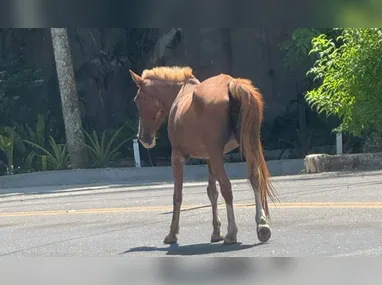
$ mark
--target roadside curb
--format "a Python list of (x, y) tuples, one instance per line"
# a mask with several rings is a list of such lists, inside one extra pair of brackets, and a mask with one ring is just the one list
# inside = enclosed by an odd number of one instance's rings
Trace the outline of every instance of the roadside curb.
[(361, 153), (359, 154), (348, 154), (338, 155), (318, 154), (314, 154), (306, 156), (304, 160), (305, 171), (307, 174), (327, 172), (357, 171), (363, 171), (378, 170), (382, 169), (382, 153)]
[[(14, 188), (37, 187), (67, 185), (78, 185), (104, 183), (118, 183), (122, 182), (126, 184), (161, 182), (173, 181), (173, 174), (171, 166), (161, 166), (157, 167), (149, 167), (135, 168), (131, 167), (123, 168), (78, 169), (74, 170), (50, 171), (4, 176), (0, 176), (0, 189)], [(267, 162), (269, 170), (272, 176), (291, 175), (299, 175), (304, 169), (304, 159), (287, 159), (285, 160), (272, 160)], [(207, 165), (186, 165), (184, 173), (184, 181), (207, 181), (208, 177), (208, 170)], [(241, 163), (225, 163), (225, 169), (230, 179), (247, 179), (247, 170), (245, 162)]]

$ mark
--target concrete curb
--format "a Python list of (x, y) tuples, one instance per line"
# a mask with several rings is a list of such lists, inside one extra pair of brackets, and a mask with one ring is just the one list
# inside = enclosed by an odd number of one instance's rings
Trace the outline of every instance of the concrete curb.
[[(0, 189), (14, 188), (33, 187), (68, 185), (77, 185), (107, 183), (116, 183), (133, 184), (145, 182), (173, 182), (173, 177), (172, 168), (167, 165), (162, 167), (124, 168), (113, 168), (89, 169), (37, 172), (33, 173), (4, 176), (0, 177)], [(295, 175), (300, 174), (304, 169), (304, 159), (288, 159), (286, 160), (272, 160), (267, 162), (269, 170), (272, 176), (289, 175)], [(197, 181), (207, 181), (208, 175), (207, 165), (185, 165), (184, 182)], [(228, 176), (232, 179), (247, 179), (247, 169), (245, 163), (226, 163), (225, 166)]]
[(364, 171), (377, 170), (382, 169), (382, 153), (361, 153), (359, 154), (347, 154), (339, 155), (317, 154), (309, 155), (305, 157), (304, 161), (305, 171), (307, 174), (327, 172), (350, 171)]

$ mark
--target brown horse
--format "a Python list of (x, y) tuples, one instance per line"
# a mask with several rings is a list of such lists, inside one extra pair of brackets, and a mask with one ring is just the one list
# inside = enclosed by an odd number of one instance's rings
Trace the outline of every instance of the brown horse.
[[(169, 244), (177, 242), (182, 196), (184, 163), (187, 156), (207, 160), (209, 173), (207, 192), (212, 206), (213, 230), (211, 237), (211, 242), (217, 242), (223, 240), (225, 244), (237, 243), (238, 228), (235, 221), (231, 183), (225, 171), (223, 158), (225, 154), (239, 147), (241, 155), (245, 155), (248, 171), (248, 177), (255, 194), (257, 233), (258, 239), (262, 242), (266, 242), (271, 237), (271, 231), (267, 221), (269, 214), (267, 196), (272, 199), (276, 197), (269, 179), (270, 175), (267, 168), (260, 139), (260, 132), (263, 116), (263, 101), (262, 96), (249, 80), (237, 78), (222, 74), (209, 78), (202, 82), (194, 77), (191, 67), (158, 67), (148, 70), (144, 70), (141, 77), (130, 70), (131, 75), (138, 88), (135, 100), (139, 114), (139, 129), (137, 135), (144, 148), (151, 148), (155, 146), (156, 133), (164, 121), (168, 116), (168, 134), (172, 149), (172, 155), (171, 160), (174, 178), (173, 211), (172, 221), (169, 234), (164, 238), (164, 243)], [(218, 193), (215, 181), (219, 182), (221, 193), (225, 201), (228, 221), (228, 233), (224, 238), (221, 233), (221, 224), (217, 207)]]

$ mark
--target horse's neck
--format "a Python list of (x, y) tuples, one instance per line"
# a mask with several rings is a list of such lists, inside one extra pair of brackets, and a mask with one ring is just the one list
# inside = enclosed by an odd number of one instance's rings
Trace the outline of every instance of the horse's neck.
[(181, 90), (186, 88), (190, 85), (196, 85), (201, 83), (195, 78), (191, 79), (190, 79), (183, 83), (178, 83), (170, 84), (160, 92), (163, 94), (159, 95), (164, 99), (161, 100), (166, 109), (165, 111), (169, 113), (170, 110), (174, 102), (177, 98), (179, 95)]
[(182, 87), (182, 84), (176, 83), (173, 84), (169, 84), (166, 86), (161, 87), (160, 92), (158, 92), (158, 98), (161, 102), (162, 104), (165, 109), (164, 111), (169, 114), (170, 109), (176, 98), (179, 92)]
[(178, 101), (181, 100), (188, 100), (185, 98), (192, 98), (192, 93), (193, 95), (194, 89), (201, 83), (195, 78), (191, 79), (189, 79), (182, 87), (180, 91), (177, 96)]

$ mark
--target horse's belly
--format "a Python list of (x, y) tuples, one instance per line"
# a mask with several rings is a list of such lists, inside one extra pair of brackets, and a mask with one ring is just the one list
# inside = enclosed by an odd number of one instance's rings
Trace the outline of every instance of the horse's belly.
[[(201, 137), (199, 138), (196, 136), (191, 137), (187, 139), (186, 135), (183, 142), (182, 147), (182, 148), (185, 153), (193, 158), (198, 159), (209, 159), (210, 155), (207, 150), (206, 145), (205, 147), (206, 144)], [(239, 144), (233, 135), (232, 136), (229, 140), (225, 145), (223, 150), (224, 154), (231, 152), (239, 146)]]
[(209, 159), (209, 155), (205, 146), (202, 139), (194, 136), (188, 139), (185, 136), (182, 146), (182, 148), (186, 154), (196, 159)]

